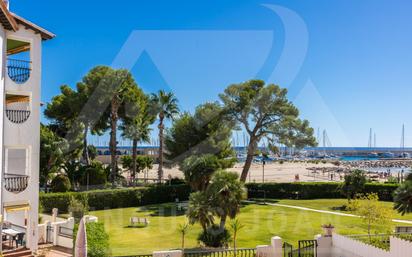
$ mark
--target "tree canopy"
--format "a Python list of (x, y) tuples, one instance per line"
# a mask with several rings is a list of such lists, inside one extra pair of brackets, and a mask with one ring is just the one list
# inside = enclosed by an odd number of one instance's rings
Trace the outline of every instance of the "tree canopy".
[(242, 181), (246, 180), (253, 158), (259, 142), (264, 138), (269, 137), (271, 141), (286, 142), (296, 147), (302, 147), (306, 145), (315, 145), (316, 141), (313, 135), (313, 130), (309, 125), (309, 121), (301, 121), (299, 118), (299, 111), (287, 98), (287, 90), (278, 86), (273, 84), (265, 85), (265, 82), (261, 80), (250, 80), (245, 82), (231, 85), (225, 89), (224, 93), (220, 94), (220, 98), (224, 105), (224, 111), (227, 118), (241, 125), (250, 138), (248, 148), (246, 161), (241, 176)]
[(234, 152), (231, 145), (230, 139), (233, 126), (233, 122), (226, 122), (222, 120), (223, 108), (217, 103), (206, 103), (197, 107), (193, 115), (187, 112), (183, 113), (180, 117), (173, 122), (172, 126), (168, 131), (165, 138), (165, 143), (167, 150), (166, 156), (169, 162), (176, 164), (182, 163), (184, 159), (190, 156), (199, 156), (205, 154), (211, 154), (216, 156), (219, 160), (221, 168), (231, 167), (233, 163)]

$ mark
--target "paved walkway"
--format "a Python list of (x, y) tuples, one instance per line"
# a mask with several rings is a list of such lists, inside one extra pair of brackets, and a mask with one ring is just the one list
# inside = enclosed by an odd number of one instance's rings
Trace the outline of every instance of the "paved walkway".
[(43, 254), (47, 257), (69, 257), (73, 256), (72, 254), (72, 250), (67, 248), (57, 246), (47, 245), (43, 245), (39, 246), (39, 252)]
[[(331, 211), (314, 209), (305, 207), (290, 205), (281, 204), (273, 203), (265, 203), (268, 205), (273, 206), (277, 206), (281, 207), (297, 209), (306, 211), (310, 211), (315, 212), (329, 214), (341, 216), (353, 217), (360, 218), (360, 216), (352, 214)], [(412, 221), (408, 220), (406, 220), (392, 219), (393, 222), (403, 223), (408, 224), (412, 224)], [(249, 201), (247, 202), (256, 203), (255, 201), (254, 201)]]

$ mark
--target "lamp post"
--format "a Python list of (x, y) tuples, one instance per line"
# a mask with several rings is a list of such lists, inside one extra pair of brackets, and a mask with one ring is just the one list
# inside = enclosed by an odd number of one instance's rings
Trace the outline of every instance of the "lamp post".
[(265, 181), (265, 160), (262, 160), (262, 183), (266, 182)]

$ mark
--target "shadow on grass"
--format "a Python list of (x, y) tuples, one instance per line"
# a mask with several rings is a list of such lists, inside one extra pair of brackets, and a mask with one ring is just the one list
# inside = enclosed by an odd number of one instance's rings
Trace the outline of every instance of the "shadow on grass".
[(268, 203), (278, 203), (279, 201), (280, 200), (272, 199), (255, 198), (251, 198), (247, 200), (250, 202), (242, 202), (242, 205), (246, 206), (249, 205), (256, 205), (256, 204), (260, 205), (264, 205)]
[(340, 206), (335, 206), (328, 208), (331, 209), (333, 211), (338, 211), (347, 212), (348, 210), (348, 206), (345, 204), (344, 204)]
[(129, 228), (134, 229), (132, 228), (139, 229), (140, 229), (148, 227), (148, 225), (143, 224), (141, 225), (129, 225), (122, 227), (125, 228)]
[(145, 206), (140, 208), (135, 212), (139, 213), (143, 213), (150, 212), (149, 216), (156, 217), (174, 217), (186, 215), (186, 208), (175, 203), (168, 203), (170, 204), (155, 205)]

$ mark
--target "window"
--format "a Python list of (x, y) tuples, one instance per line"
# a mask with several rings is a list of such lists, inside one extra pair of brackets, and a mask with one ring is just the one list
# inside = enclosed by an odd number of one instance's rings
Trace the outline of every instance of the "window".
[(26, 148), (6, 148), (6, 154), (5, 152), (6, 160), (6, 166), (5, 168), (6, 174), (23, 175), (27, 175), (28, 173), (28, 168), (29, 158), (28, 149)]

